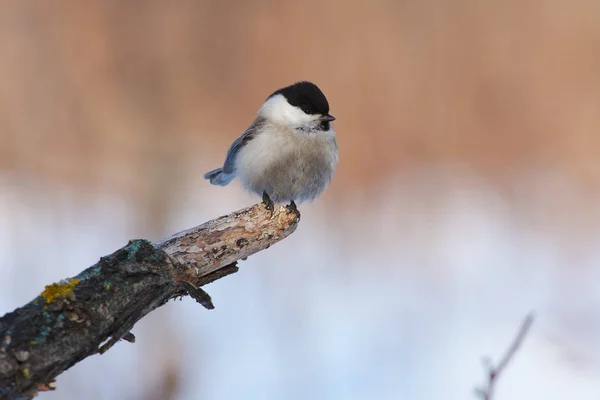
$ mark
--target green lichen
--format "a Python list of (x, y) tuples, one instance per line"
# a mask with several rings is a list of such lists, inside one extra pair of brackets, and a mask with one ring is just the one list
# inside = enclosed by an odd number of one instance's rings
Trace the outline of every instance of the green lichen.
[(47, 334), (46, 335), (34, 338), (35, 339), (30, 340), (29, 344), (33, 346), (34, 345), (40, 345), (45, 343)]
[(45, 299), (46, 303), (50, 303), (58, 298), (64, 298), (73, 295), (73, 291), (75, 287), (80, 281), (77, 279), (68, 279), (58, 282), (60, 283), (54, 283), (46, 286), (44, 291), (40, 295), (40, 297)]
[(149, 241), (141, 239), (134, 240), (130, 240), (127, 245), (122, 249), (127, 253), (127, 262), (142, 262), (159, 263), (164, 261), (164, 253), (157, 251), (156, 250)]
[(89, 268), (85, 270), (76, 277), (80, 280), (88, 280), (90, 279), (101, 275), (101, 269), (99, 266), (95, 266)]
[(30, 341), (30, 345), (37, 345), (44, 344), (52, 331), (53, 327), (57, 327), (57, 321), (53, 313), (49, 311), (44, 310), (41, 314), (41, 318), (43, 319), (39, 332), (39, 334)]

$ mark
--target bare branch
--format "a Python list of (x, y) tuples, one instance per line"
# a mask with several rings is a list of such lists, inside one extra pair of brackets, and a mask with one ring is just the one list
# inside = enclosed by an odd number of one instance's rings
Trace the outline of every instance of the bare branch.
[(121, 339), (134, 343), (135, 337), (130, 331), (143, 316), (174, 298), (189, 295), (208, 309), (213, 308), (211, 297), (200, 287), (239, 270), (235, 262), (271, 246), (294, 232), (300, 219), (299, 213), (278, 206), (272, 216), (262, 203), (216, 219), (153, 244), (145, 240), (134, 240), (76, 276), (47, 286), (41, 294), (29, 303), (0, 318), (0, 399), (24, 399), (33, 397), (38, 391), (54, 389), (54, 380), (59, 374), (90, 355), (105, 352)]
[(489, 359), (485, 359), (484, 362), (488, 375), (487, 388), (476, 388), (476, 394), (484, 400), (492, 400), (495, 386), (500, 374), (502, 373), (512, 359), (522, 343), (532, 324), (534, 319), (534, 314), (530, 313), (526, 317), (523, 322), (520, 329), (509, 348), (508, 348), (503, 357), (496, 367), (494, 367)]

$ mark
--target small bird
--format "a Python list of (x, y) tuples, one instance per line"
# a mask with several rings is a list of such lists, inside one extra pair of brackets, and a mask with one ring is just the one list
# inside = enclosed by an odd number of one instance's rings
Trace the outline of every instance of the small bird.
[(338, 162), (338, 148), (331, 122), (336, 119), (329, 113), (329, 104), (324, 94), (313, 82), (301, 81), (273, 92), (258, 111), (256, 119), (233, 143), (227, 153), (224, 165), (205, 174), (204, 178), (210, 180), (211, 184), (225, 186), (237, 176), (245, 189), (262, 196), (263, 201), (272, 214), (276, 203), (289, 203), (288, 207), (297, 213), (296, 202), (309, 201), (316, 199), (330, 183)]

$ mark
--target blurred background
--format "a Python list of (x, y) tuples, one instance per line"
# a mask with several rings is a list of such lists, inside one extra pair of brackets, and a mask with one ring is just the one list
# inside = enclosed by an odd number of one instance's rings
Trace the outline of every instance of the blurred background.
[(240, 272), (207, 287), (217, 308), (209, 313), (190, 299), (172, 302), (143, 319), (134, 329), (137, 344), (119, 343), (105, 355), (90, 357), (57, 378), (58, 391), (40, 395), (40, 399), (351, 399), (469, 399), (484, 380), (481, 358), (499, 359), (529, 310), (538, 316), (520, 352), (501, 378), (495, 399), (600, 399), (600, 158), (600, 1), (436, 0), (369, 1), (310, 0), (301, 2), (251, 1), (60, 1), (6, 0), (0, 2), (0, 315), (32, 300), (46, 284), (76, 274), (133, 238), (157, 239), (259, 201), (241, 190), (237, 182), (225, 188), (210, 186), (201, 174), (221, 164), (228, 146), (254, 118), (256, 110), (273, 90), (300, 80), (313, 80), (329, 98), (340, 150), (340, 164), (332, 185), (316, 203), (300, 205), (303, 217), (296, 234), (241, 264)]

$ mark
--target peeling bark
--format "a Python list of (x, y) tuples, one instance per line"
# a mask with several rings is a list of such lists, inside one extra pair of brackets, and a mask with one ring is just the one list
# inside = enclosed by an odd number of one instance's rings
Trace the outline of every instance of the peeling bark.
[(75, 276), (47, 286), (41, 294), (29, 303), (0, 318), (0, 399), (25, 399), (33, 397), (39, 391), (54, 389), (54, 380), (59, 374), (90, 355), (104, 352), (121, 339), (133, 342), (135, 338), (130, 332), (135, 323), (148, 313), (176, 297), (189, 295), (208, 309), (213, 308), (210, 296), (202, 290), (202, 286), (237, 271), (236, 262), (267, 248), (291, 234), (296, 228), (301, 215), (282, 207), (277, 207), (273, 216), (260, 204), (216, 219), (153, 244), (145, 240), (132, 240), (125, 246)]

